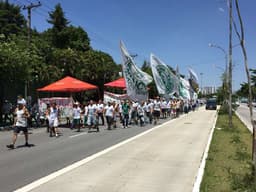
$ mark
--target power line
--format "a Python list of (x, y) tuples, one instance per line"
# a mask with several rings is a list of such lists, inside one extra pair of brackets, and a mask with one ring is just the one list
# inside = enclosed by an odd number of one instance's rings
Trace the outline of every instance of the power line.
[(37, 8), (37, 7), (41, 6), (41, 3), (39, 2), (36, 4), (30, 3), (32, 4), (25, 6), (24, 4), (23, 10), (27, 10), (28, 12), (27, 29), (28, 27), (28, 43), (30, 48), (31, 38), (31, 11), (33, 8)]

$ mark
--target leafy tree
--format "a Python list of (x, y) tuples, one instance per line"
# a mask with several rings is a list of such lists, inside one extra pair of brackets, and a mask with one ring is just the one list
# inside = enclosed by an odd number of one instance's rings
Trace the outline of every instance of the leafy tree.
[(10, 4), (9, 1), (5, 0), (7, 1), (0, 1), (0, 34), (4, 34), (6, 38), (12, 34), (16, 34), (20, 33), (24, 29), (26, 22), (24, 16), (21, 14), (20, 7), (17, 6), (13, 4)]
[(116, 64), (113, 59), (110, 55), (101, 51), (88, 50), (83, 56), (83, 67), (84, 65), (83, 71), (81, 75), (83, 75), (83, 77), (87, 79), (87, 81), (98, 86), (99, 88), (100, 93), (100, 97), (104, 96), (103, 95), (104, 89), (104, 83), (108, 82), (115, 79), (119, 76), (119, 73), (121, 70), (120, 66), (116, 65)]
[(62, 31), (67, 27), (68, 27), (69, 22), (65, 17), (64, 13), (60, 4), (59, 2), (55, 7), (55, 10), (51, 12), (49, 12), (49, 15), (50, 19), (46, 21), (48, 21), (48, 23), (52, 24), (53, 27), (46, 32), (46, 37), (47, 35), (50, 41), (51, 41), (52, 45), (58, 48), (65, 48), (66, 43), (67, 45), (66, 33)]
[(250, 69), (251, 73), (251, 80), (254, 87), (256, 86), (256, 69)]
[[(155, 81), (153, 81), (148, 85), (149, 91), (149, 98), (153, 98), (157, 96), (158, 96), (158, 92), (156, 86)], [(150, 63), (149, 62), (145, 60), (143, 63), (142, 68), (141, 67), (142, 71), (143, 71), (147, 73), (152, 76), (153, 76), (152, 71), (150, 65)]]
[(58, 32), (62, 31), (62, 30), (68, 26), (69, 22), (65, 17), (65, 15), (59, 2), (55, 7), (55, 10), (49, 13), (49, 15), (50, 19), (46, 21), (49, 21), (47, 22), (53, 25), (53, 29), (57, 31)]

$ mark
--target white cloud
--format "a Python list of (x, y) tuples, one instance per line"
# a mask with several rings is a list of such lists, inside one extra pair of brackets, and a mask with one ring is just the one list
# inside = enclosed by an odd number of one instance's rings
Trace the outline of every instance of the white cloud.
[(221, 7), (220, 7), (217, 9), (221, 12), (225, 12), (225, 10)]

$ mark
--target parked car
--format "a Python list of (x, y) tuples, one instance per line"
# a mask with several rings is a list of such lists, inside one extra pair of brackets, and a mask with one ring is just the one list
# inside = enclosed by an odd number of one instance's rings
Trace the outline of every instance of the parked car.
[(207, 99), (206, 103), (206, 107), (204, 108), (207, 110), (216, 110), (217, 108), (217, 102), (215, 98), (209, 98), (211, 99)]

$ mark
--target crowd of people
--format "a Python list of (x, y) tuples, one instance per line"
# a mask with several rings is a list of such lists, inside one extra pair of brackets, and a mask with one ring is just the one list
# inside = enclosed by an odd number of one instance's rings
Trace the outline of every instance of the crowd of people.
[[(67, 117), (67, 125), (72, 129), (74, 129), (80, 132), (82, 128), (88, 128), (88, 133), (92, 129), (96, 129), (96, 131), (100, 131), (99, 126), (106, 126), (107, 131), (119, 127), (124, 128), (128, 128), (132, 126), (144, 126), (147, 124), (158, 124), (160, 119), (173, 118), (177, 118), (182, 113), (187, 113), (196, 109), (199, 104), (197, 100), (190, 100), (192, 101), (177, 99), (171, 99), (167, 100), (163, 98), (157, 97), (154, 99), (150, 99), (142, 102), (126, 100), (116, 101), (104, 103), (102, 100), (96, 101), (91, 100), (85, 104), (74, 102), (72, 110), (72, 117)], [(11, 145), (7, 145), (8, 148), (13, 149), (18, 135), (20, 131), (23, 131), (25, 136), (25, 146), (28, 146), (28, 119), (30, 118), (30, 114), (26, 107), (26, 102), (22, 97), (17, 102), (17, 107), (14, 112), (14, 133)], [(60, 115), (58, 107), (55, 102), (47, 105), (47, 108), (45, 112), (46, 127), (50, 137), (59, 137), (60, 133), (59, 127), (60, 125)]]

